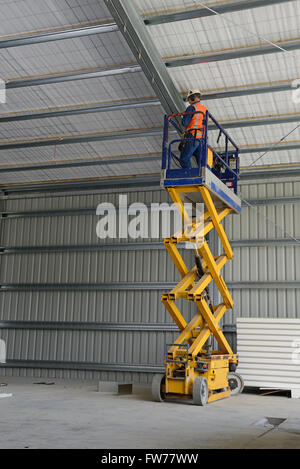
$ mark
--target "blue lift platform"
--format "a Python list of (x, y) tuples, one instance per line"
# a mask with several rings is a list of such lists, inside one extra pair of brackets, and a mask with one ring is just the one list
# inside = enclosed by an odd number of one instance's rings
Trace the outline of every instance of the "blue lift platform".
[[(175, 155), (174, 148), (181, 142), (186, 142), (195, 138), (193, 136), (186, 138), (169, 140), (170, 130), (182, 131), (181, 130), (175, 120), (176, 117), (184, 115), (185, 113), (174, 114), (171, 116), (165, 116), (164, 127), (162, 155), (162, 173), (161, 184), (165, 189), (173, 187), (198, 186), (204, 186), (209, 190), (215, 204), (216, 208), (229, 207), (236, 213), (241, 213), (241, 201), (237, 194), (237, 189), (239, 174), (239, 150), (237, 146), (228, 134), (208, 111), (203, 118), (203, 135), (196, 155), (192, 159), (196, 165), (191, 169), (184, 169), (180, 167), (179, 158)], [(208, 124), (210, 123), (219, 133), (218, 140), (223, 137), (225, 141), (224, 147), (224, 151), (218, 152), (209, 145), (208, 140)], [(181, 195), (183, 200), (195, 202), (203, 202), (201, 195), (193, 193), (185, 196)]]
[[(237, 194), (239, 171), (239, 149), (229, 135), (208, 112), (203, 116), (203, 129), (200, 144), (193, 157), (193, 166), (189, 169), (183, 169), (174, 149), (179, 143), (194, 139), (193, 135), (183, 138), (169, 139), (170, 129), (182, 133), (177, 119), (186, 113), (165, 116), (162, 155), (162, 169), (161, 186), (167, 190), (184, 222), (183, 230), (163, 240), (164, 244), (182, 279), (170, 292), (162, 295), (162, 302), (181, 332), (173, 344), (166, 345), (165, 362), (165, 374), (154, 375), (152, 386), (152, 393), (154, 401), (162, 401), (166, 398), (192, 398), (195, 405), (202, 405), (241, 392), (243, 388), (243, 379), (235, 372), (238, 362), (238, 357), (232, 350), (219, 325), (220, 321), (227, 309), (233, 309), (233, 299), (220, 272), (228, 260), (233, 260), (233, 252), (221, 222), (229, 213), (241, 213), (241, 201)], [(187, 322), (175, 303), (179, 299), (194, 302), (197, 311), (194, 317)], [(195, 264), (189, 267), (185, 263), (177, 247), (180, 242), (190, 243), (195, 252)], [(217, 255), (212, 253), (205, 237), (212, 229), (216, 230), (222, 245), (223, 251)], [(219, 133), (218, 142), (222, 136), (225, 143), (222, 151), (216, 151), (208, 142), (208, 123), (210, 128), (215, 127)], [(196, 203), (203, 203), (205, 208), (201, 221), (186, 211), (184, 203), (190, 203), (194, 209)], [(211, 282), (215, 283), (222, 299), (221, 303), (214, 305), (210, 297), (208, 286)], [(218, 345), (218, 350), (212, 350), (212, 336)]]

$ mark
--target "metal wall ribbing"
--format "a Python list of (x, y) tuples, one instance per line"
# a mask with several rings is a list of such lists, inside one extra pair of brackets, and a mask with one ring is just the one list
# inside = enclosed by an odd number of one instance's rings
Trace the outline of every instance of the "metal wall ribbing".
[[(96, 235), (96, 225), (99, 219), (96, 213), (97, 204), (108, 201), (118, 206), (118, 194), (60, 195), (7, 199), (3, 221), (3, 229), (1, 245), (5, 248), (1, 256), (0, 282), (3, 288), (0, 294), (0, 334), (7, 344), (8, 366), (3, 372), (12, 374), (109, 379), (131, 379), (138, 382), (148, 382), (152, 373), (162, 367), (165, 343), (174, 341), (176, 328), (160, 301), (161, 294), (170, 288), (170, 283), (179, 281), (179, 275), (163, 247), (161, 237), (155, 240), (156, 244), (149, 245), (149, 239), (126, 240), (99, 240)], [(137, 202), (145, 203), (170, 201), (164, 191), (157, 190), (145, 192), (128, 192), (128, 203)], [(187, 305), (186, 318), (190, 318), (193, 312), (192, 305)], [(190, 250), (182, 253), (189, 262), (192, 254)]]
[[(225, 219), (224, 226), (229, 239), (233, 240), (234, 252), (234, 261), (225, 265), (224, 274), (226, 281), (235, 286), (232, 292), (235, 304), (233, 310), (228, 312), (224, 321), (235, 325), (237, 317), (299, 318), (300, 290), (300, 181), (295, 182), (242, 185), (240, 189), (241, 198), (250, 202), (251, 206), (244, 204), (241, 216), (232, 216)], [(235, 334), (227, 334), (235, 347)], [(261, 205), (256, 203), (250, 201), (261, 201)], [(291, 203), (294, 198), (296, 203)]]
[[(118, 192), (108, 194), (57, 194), (9, 197), (2, 208), (1, 233), (1, 246), (6, 249), (1, 253), (0, 282), (3, 286), (0, 296), (0, 337), (7, 341), (8, 366), (0, 370), (2, 374), (52, 377), (130, 380), (137, 382), (149, 382), (152, 373), (162, 366), (165, 343), (173, 341), (176, 335), (172, 321), (159, 300), (162, 292), (168, 290), (167, 285), (180, 279), (173, 265), (163, 248), (160, 239), (116, 240), (100, 241), (96, 235), (96, 207), (102, 201), (118, 204)], [(231, 331), (238, 316), (249, 317), (298, 317), (299, 291), (296, 282), (300, 282), (300, 248), (295, 238), (300, 238), (300, 182), (268, 183), (241, 185), (241, 197), (254, 204), (254, 208), (244, 205), (241, 216), (234, 215), (226, 218), (224, 224), (228, 236), (233, 242), (235, 256), (233, 262), (226, 265), (224, 275), (231, 289), (235, 303), (234, 310), (227, 313), (223, 321), (224, 328)], [(170, 202), (166, 193), (160, 190), (128, 191), (128, 203), (141, 202), (147, 205), (153, 202)], [(188, 320), (194, 311), (190, 303), (179, 304)], [(183, 250), (187, 262), (192, 262), (192, 251)], [(235, 335), (229, 331), (228, 336), (234, 347)]]

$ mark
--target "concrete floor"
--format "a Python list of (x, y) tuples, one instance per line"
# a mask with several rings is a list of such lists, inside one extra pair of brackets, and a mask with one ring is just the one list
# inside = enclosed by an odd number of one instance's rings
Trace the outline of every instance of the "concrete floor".
[[(0, 388), (0, 393), (13, 393), (12, 397), (0, 398), (0, 448), (151, 448), (155, 449), (164, 448), (192, 449), (209, 448), (300, 448), (300, 400), (279, 396), (262, 396), (255, 394), (243, 394), (210, 404), (203, 408), (194, 406), (190, 402), (182, 403), (172, 402), (158, 403), (152, 402), (150, 390), (136, 387), (133, 395), (119, 396), (106, 393), (99, 393), (95, 382), (75, 382), (45, 379), (6, 378), (7, 386)], [(277, 428), (261, 436), (269, 427), (258, 426), (254, 424), (265, 417), (287, 418), (288, 419)], [(52, 386), (32, 384), (40, 381), (56, 381)]]

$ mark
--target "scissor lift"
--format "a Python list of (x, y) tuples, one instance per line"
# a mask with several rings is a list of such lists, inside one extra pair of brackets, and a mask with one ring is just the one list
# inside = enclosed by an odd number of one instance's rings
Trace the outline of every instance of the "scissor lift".
[[(239, 149), (226, 132), (208, 112), (203, 117), (203, 133), (199, 148), (195, 155), (196, 162), (191, 169), (182, 169), (178, 164), (179, 160), (172, 148), (183, 139), (175, 139), (169, 143), (169, 130), (171, 126), (180, 131), (175, 117), (185, 113), (165, 117), (161, 184), (169, 193), (184, 223), (184, 229), (170, 237), (164, 239), (165, 246), (181, 276), (180, 282), (168, 293), (161, 296), (163, 303), (180, 330), (180, 334), (174, 344), (166, 344), (165, 363), (165, 375), (155, 375), (152, 384), (152, 394), (155, 401), (163, 401), (166, 397), (183, 398), (192, 398), (195, 404), (202, 405), (241, 392), (243, 387), (242, 378), (234, 372), (238, 363), (238, 356), (234, 354), (219, 325), (221, 319), (228, 309), (233, 308), (233, 300), (220, 272), (227, 261), (233, 259), (233, 252), (221, 222), (229, 213), (241, 213), (241, 201), (237, 195), (237, 186), (239, 171)], [(218, 129), (219, 134), (218, 141), (222, 136), (225, 140), (224, 151), (218, 153), (208, 145), (208, 123)], [(188, 324), (175, 303), (179, 298), (196, 303), (197, 312)], [(195, 265), (188, 269), (176, 245), (183, 242), (191, 244), (195, 251)], [(216, 256), (212, 253), (205, 237), (214, 228), (225, 251)], [(210, 299), (208, 285), (214, 281), (223, 300), (220, 304), (213, 305)], [(196, 216), (196, 203), (203, 203), (205, 208), (203, 216), (200, 220)], [(220, 350), (212, 350), (212, 336), (216, 341)], [(194, 210), (189, 214), (184, 205), (188, 201)], [(189, 136), (185, 141), (194, 137)]]

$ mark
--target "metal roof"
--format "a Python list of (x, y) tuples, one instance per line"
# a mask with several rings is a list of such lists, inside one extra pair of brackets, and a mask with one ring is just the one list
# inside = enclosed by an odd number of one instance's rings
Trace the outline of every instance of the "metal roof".
[[(215, 117), (222, 122), (242, 150), (241, 166), (249, 166), (269, 148), (273, 149), (254, 164), (258, 165), (299, 163), (300, 133), (298, 127), (278, 148), (273, 146), (299, 124), (299, 104), (293, 101), (291, 83), (300, 76), (300, 5), (298, 1), (233, 0), (209, 2), (174, 0), (136, 0), (129, 4), (140, 16), (129, 18), (127, 31), (122, 28), (126, 1), (68, 0), (37, 2), (33, 0), (1, 1), (0, 38), (1, 78), (7, 82), (7, 103), (0, 105), (0, 184), (123, 176), (159, 173), (159, 158), (164, 110), (182, 106), (182, 95), (189, 87), (200, 87), (204, 92), (203, 101)], [(210, 141), (214, 144), (215, 136), (212, 132)], [(116, 9), (112, 18), (112, 4)], [(102, 25), (110, 25), (108, 32)]]

